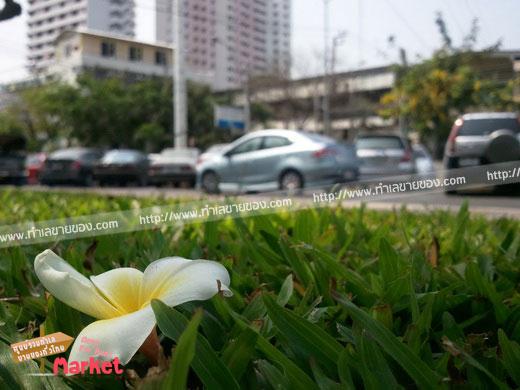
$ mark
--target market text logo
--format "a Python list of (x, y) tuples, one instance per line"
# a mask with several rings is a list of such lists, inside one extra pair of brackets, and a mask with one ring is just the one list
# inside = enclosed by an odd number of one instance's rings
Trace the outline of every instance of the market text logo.
[(120, 366), (120, 362), (117, 357), (112, 361), (107, 361), (101, 362), (93, 357), (89, 357), (89, 361), (73, 361), (67, 362), (66, 358), (55, 358), (53, 366), (53, 375), (59, 375), (59, 368), (62, 367), (65, 375), (83, 374), (87, 373), (91, 374), (104, 374), (108, 375), (114, 373), (118, 375), (122, 374), (123, 370)]
[(75, 339), (63, 333), (59, 332), (44, 336), (16, 343), (10, 345), (12, 352), (13, 359), (18, 363), (29, 360), (41, 358), (65, 352)]
[(87, 373), (91, 374), (103, 374), (108, 375), (114, 373), (117, 375), (123, 374), (123, 370), (120, 366), (120, 362), (119, 358), (110, 352), (103, 349), (102, 350), (100, 341), (96, 339), (83, 336), (80, 340), (79, 350), (90, 355), (89, 360), (87, 361), (68, 361), (64, 358), (60, 357), (55, 359), (53, 365), (53, 375), (59, 375), (60, 366), (63, 370), (63, 374), (68, 375), (83, 374)]

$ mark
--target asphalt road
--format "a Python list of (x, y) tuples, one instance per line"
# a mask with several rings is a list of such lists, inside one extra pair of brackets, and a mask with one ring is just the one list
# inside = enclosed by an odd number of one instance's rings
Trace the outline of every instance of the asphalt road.
[[(342, 203), (344, 207), (357, 207), (363, 202), (370, 208), (382, 210), (389, 210), (406, 205), (407, 209), (417, 211), (425, 211), (437, 209), (446, 209), (456, 211), (464, 201), (468, 201), (470, 209), (473, 212), (495, 218), (503, 216), (520, 219), (520, 191), (509, 191), (502, 193), (496, 193), (480, 189), (454, 195), (447, 195), (442, 192), (416, 194), (407, 194), (387, 196), (371, 199), (357, 200), (353, 201), (349, 200)], [(83, 193), (87, 192), (117, 196), (133, 196), (137, 197), (152, 196), (187, 199), (207, 198), (208, 196), (196, 190), (187, 188), (165, 188), (145, 187), (141, 188), (125, 187), (105, 187), (99, 188), (59, 187), (29, 186), (21, 188), (25, 190), (79, 192)], [(307, 191), (303, 196), (296, 196), (297, 201), (313, 204), (312, 191)], [(259, 199), (272, 197), (272, 194), (254, 194), (250, 195), (242, 195), (243, 198)], [(220, 196), (211, 196), (216, 199)]]

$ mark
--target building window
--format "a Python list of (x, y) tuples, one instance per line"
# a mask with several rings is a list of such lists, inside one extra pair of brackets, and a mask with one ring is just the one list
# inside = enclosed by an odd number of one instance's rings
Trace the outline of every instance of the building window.
[(64, 51), (65, 57), (70, 57), (72, 53), (73, 49), (73, 47), (72, 46), (67, 44)]
[(161, 51), (156, 51), (155, 54), (155, 63), (158, 65), (165, 65), (167, 64), (167, 60), (165, 52)]
[(116, 51), (115, 45), (113, 42), (109, 42), (105, 41), (101, 43), (101, 55), (104, 57), (115, 57)]
[(141, 61), (143, 56), (142, 48), (131, 46), (129, 49), (129, 60), (132, 61)]

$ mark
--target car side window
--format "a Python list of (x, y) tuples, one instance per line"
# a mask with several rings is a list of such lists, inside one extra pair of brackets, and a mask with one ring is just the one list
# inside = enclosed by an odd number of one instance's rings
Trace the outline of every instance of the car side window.
[(267, 149), (286, 146), (290, 145), (291, 143), (287, 138), (279, 136), (267, 136), (269, 137), (265, 137), (263, 144), (262, 149)]
[(262, 138), (264, 137), (257, 137), (252, 139), (251, 139), (244, 142), (240, 144), (233, 149), (229, 152), (229, 155), (233, 155), (245, 153), (253, 151), (260, 149), (260, 147), (262, 143)]

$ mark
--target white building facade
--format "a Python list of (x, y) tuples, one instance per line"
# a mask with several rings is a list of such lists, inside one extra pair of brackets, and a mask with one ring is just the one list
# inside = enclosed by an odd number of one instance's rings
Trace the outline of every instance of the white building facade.
[[(186, 75), (190, 79), (210, 84), (216, 91), (243, 86), (248, 77), (261, 74), (280, 73), (288, 74), (290, 66), (291, 0), (182, 0), (181, 19), (183, 23)], [(172, 23), (172, 0), (156, 0), (156, 40), (164, 42), (173, 42)]]
[(131, 37), (135, 35), (135, 15), (134, 0), (28, 0), (28, 16), (27, 20), (28, 42), (28, 65), (32, 73), (37, 74), (44, 73), (53, 62), (55, 53), (54, 48), (54, 41), (63, 31), (84, 28), (108, 32)]
[(55, 42), (55, 49), (54, 62), (48, 67), (47, 75), (55, 79), (70, 83), (74, 83), (79, 75), (86, 72), (97, 78), (105, 78), (115, 76), (131, 82), (151, 77), (161, 77), (170, 78), (172, 74), (172, 47), (166, 44), (154, 44), (119, 35), (82, 29), (61, 32)]

